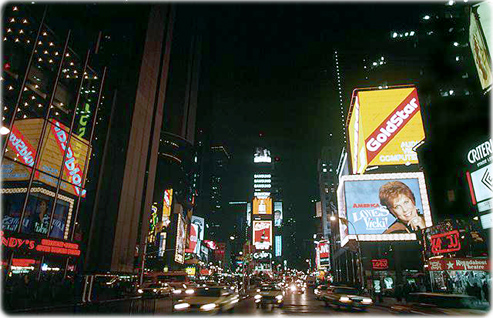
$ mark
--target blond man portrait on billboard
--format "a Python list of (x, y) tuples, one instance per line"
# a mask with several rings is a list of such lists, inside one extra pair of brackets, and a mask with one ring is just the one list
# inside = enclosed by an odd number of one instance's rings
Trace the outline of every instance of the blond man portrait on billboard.
[(408, 186), (402, 182), (398, 181), (392, 181), (385, 184), (380, 188), (379, 193), (380, 203), (388, 209), (391, 214), (395, 216), (397, 220), (384, 232), (384, 234), (397, 233), (411, 233), (426, 227), (424, 218), (419, 213), (416, 203), (414, 194)]

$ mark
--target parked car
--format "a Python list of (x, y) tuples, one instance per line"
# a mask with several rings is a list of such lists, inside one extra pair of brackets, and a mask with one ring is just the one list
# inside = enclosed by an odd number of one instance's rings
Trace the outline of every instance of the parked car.
[(148, 284), (144, 284), (137, 289), (138, 294), (144, 296), (153, 296), (166, 295), (170, 295), (172, 288), (166, 283), (146, 283)]
[(260, 287), (260, 288), (256, 290), (256, 294), (254, 297), (257, 308), (261, 306), (263, 307), (268, 304), (277, 305), (281, 308), (284, 303), (284, 294), (283, 290), (279, 287), (275, 285), (265, 285)]
[(358, 289), (352, 287), (334, 286), (330, 286), (325, 293), (321, 296), (321, 300), (325, 302), (325, 306), (334, 306), (338, 308), (354, 309), (358, 309), (365, 310), (369, 306), (373, 304), (372, 298), (361, 295)]
[(232, 312), (239, 300), (239, 296), (237, 292), (232, 292), (229, 288), (213, 287), (201, 287), (196, 289), (193, 295), (185, 297), (177, 302), (173, 307), (176, 312), (183, 312), (188, 313), (193, 312), (214, 313), (227, 311)]
[(406, 304), (396, 304), (390, 307), (393, 313), (416, 314), (442, 315), (446, 314), (461, 315), (465, 315), (478, 314), (485, 315), (489, 309), (489, 307), (481, 303), (476, 297), (465, 295), (446, 294), (438, 293), (410, 293)]
[(321, 300), (321, 296), (327, 292), (327, 289), (330, 287), (327, 285), (318, 285), (314, 290), (314, 294), (316, 295), (316, 299), (319, 300)]

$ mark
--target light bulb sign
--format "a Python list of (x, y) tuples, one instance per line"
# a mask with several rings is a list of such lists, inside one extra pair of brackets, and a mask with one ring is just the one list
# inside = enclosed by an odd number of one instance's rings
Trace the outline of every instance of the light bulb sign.
[(418, 163), (418, 157), (413, 147), (425, 138), (417, 90), (415, 87), (397, 87), (386, 89), (354, 89), (351, 108), (349, 114), (348, 133), (353, 174), (363, 174), (369, 166), (414, 164)]
[(253, 244), (257, 250), (267, 250), (272, 248), (272, 221), (257, 221), (253, 220)]

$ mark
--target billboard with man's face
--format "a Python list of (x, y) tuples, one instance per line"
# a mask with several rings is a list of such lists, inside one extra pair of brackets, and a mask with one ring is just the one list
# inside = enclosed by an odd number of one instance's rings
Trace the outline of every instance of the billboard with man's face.
[(416, 232), (432, 225), (432, 221), (423, 173), (392, 173), (390, 174), (380, 174), (343, 176), (338, 189), (339, 219), (341, 234), (341, 246), (345, 245), (349, 239), (355, 239), (357, 234), (360, 241), (416, 240)]
[(279, 227), (282, 225), (283, 215), (282, 202), (274, 202), (274, 226)]
[(363, 90), (354, 90), (348, 125), (349, 146), (353, 173), (363, 174), (369, 166), (413, 164), (418, 164), (418, 157), (413, 147), (425, 138), (417, 90), (415, 87)]

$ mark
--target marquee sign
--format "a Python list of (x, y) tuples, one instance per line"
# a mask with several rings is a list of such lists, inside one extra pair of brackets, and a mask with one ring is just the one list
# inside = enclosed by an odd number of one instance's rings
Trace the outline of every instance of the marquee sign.
[(53, 254), (71, 256), (80, 256), (81, 251), (78, 244), (65, 241), (41, 238), (34, 238), (21, 235), (16, 233), (15, 235), (2, 231), (0, 232), (1, 243), (3, 247), (16, 251), (24, 251), (45, 254)]
[(483, 271), (490, 271), (490, 259), (466, 258), (461, 258), (451, 259), (441, 258), (443, 259), (431, 260), (428, 261), (428, 270), (431, 271), (456, 270), (467, 270), (472, 271), (476, 270)]
[(460, 235), (457, 229), (449, 232), (439, 234), (431, 235), (431, 251), (435, 254), (452, 252), (461, 250)]

